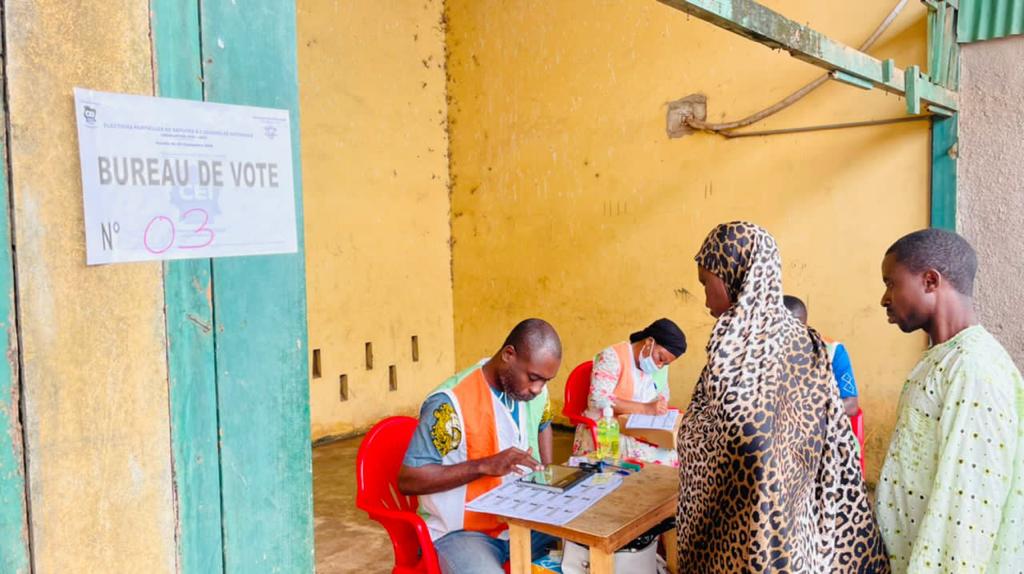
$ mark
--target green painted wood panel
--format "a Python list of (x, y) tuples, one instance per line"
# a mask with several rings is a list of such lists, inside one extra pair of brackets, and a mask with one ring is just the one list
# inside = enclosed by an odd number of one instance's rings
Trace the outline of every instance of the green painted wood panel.
[(957, 114), (950, 117), (933, 116), (931, 123), (931, 226), (956, 231), (957, 180), (956, 148), (957, 140)]
[[(6, 351), (4, 359), (0, 361), (0, 573), (20, 574), (29, 572), (29, 549), (22, 432), (19, 416), (20, 409), (19, 400), (18, 361), (14, 273), (11, 249), (11, 235), (7, 170), (6, 136), (3, 128), (6, 124), (4, 113), (0, 110), (0, 199), (0, 343)], [(0, 78), (0, 93), (3, 93), (4, 78)]]
[[(166, 311), (171, 437), (177, 524), (177, 552), (178, 570), (183, 574), (217, 574), (223, 571), (223, 562), (216, 378), (210, 259), (170, 261), (164, 264), (164, 290)], [(151, 4), (151, 20), (156, 88), (157, 95), (202, 101), (203, 95), (198, 0), (153, 0)]]
[(217, 259), (213, 261), (215, 337), (221, 443), (222, 507), (225, 571), (234, 574), (265, 572), (313, 572), (312, 474), (310, 436), (305, 281), (303, 246), (296, 51), (295, 8), (293, 0), (266, 2), (238, 2), (230, 0), (204, 0), (201, 4), (201, 29), (206, 100), (290, 109), (299, 249), (297, 254)]

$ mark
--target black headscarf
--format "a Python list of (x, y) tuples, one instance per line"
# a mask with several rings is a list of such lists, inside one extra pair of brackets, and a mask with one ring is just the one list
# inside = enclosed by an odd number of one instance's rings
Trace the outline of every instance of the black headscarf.
[(643, 330), (631, 334), (629, 340), (634, 343), (652, 336), (656, 343), (670, 352), (673, 356), (677, 358), (684, 354), (687, 348), (685, 335), (681, 329), (672, 321), (666, 318), (662, 318), (655, 321)]

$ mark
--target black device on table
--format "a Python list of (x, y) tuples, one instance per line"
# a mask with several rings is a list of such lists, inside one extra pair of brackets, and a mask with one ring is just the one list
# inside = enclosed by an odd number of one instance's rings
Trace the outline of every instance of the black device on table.
[(545, 469), (530, 473), (520, 478), (519, 482), (528, 486), (539, 488), (555, 492), (563, 492), (577, 485), (595, 473), (590, 470), (562, 465), (549, 465)]

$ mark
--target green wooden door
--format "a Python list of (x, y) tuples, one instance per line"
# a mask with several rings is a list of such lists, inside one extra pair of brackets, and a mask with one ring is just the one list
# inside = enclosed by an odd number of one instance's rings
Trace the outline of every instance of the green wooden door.
[(168, 262), (164, 277), (167, 320), (172, 437), (179, 533), (179, 568), (184, 574), (201, 573), (313, 572), (312, 482), (307, 371), (305, 273), (302, 234), (301, 180), (294, 5), (293, 1), (239, 2), (228, 0), (154, 0), (152, 6), (154, 56), (158, 95), (288, 109), (291, 116), (299, 253), (285, 255)]

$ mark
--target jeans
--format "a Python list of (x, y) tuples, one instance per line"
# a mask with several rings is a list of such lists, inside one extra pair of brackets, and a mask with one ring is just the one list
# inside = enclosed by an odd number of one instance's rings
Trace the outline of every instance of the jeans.
[[(503, 566), (510, 558), (509, 541), (497, 539), (480, 532), (460, 530), (449, 533), (433, 542), (443, 574), (504, 574)], [(533, 556), (538, 557), (555, 543), (558, 539), (542, 533), (532, 532), (531, 541)]]

